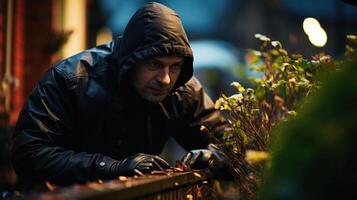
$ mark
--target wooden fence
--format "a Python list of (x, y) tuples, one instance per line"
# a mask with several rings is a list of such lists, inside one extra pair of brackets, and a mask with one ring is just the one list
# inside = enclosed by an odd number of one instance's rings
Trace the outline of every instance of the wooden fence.
[(186, 200), (209, 199), (213, 199), (207, 196), (215, 195), (208, 183), (208, 175), (203, 171), (193, 171), (191, 172), (159, 172), (149, 175), (130, 177), (119, 177), (117, 180), (92, 182), (83, 185), (77, 184), (69, 187), (59, 188), (54, 188), (50, 185), (47, 186), (52, 191), (28, 195), (26, 199), (47, 200), (125, 200), (129, 199), (158, 200)]

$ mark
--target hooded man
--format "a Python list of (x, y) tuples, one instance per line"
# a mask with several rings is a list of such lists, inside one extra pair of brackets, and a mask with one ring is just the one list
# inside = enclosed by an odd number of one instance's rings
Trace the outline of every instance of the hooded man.
[(66, 184), (101, 179), (111, 179), (123, 175), (133, 175), (137, 170), (143, 173), (149, 173), (153, 170), (160, 170), (169, 167), (168, 163), (158, 156), (162, 150), (167, 139), (172, 136), (187, 150), (192, 150), (185, 157), (184, 162), (194, 168), (210, 167), (213, 160), (219, 163), (221, 158), (210, 145), (208, 135), (200, 130), (202, 124), (213, 133), (221, 133), (225, 123), (198, 81), (193, 76), (193, 55), (186, 35), (178, 15), (170, 9), (158, 3), (148, 3), (138, 10), (130, 20), (122, 37), (115, 38), (111, 43), (87, 50), (64, 60), (52, 67), (40, 81), (30, 96), (20, 115), (14, 132), (13, 157), (13, 164), (21, 182), (25, 184), (47, 180), (53, 183)]

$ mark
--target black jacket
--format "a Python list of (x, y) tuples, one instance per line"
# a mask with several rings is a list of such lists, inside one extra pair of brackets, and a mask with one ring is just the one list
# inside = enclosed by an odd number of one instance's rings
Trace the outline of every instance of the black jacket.
[[(209, 142), (208, 135), (200, 131), (200, 126), (205, 125), (214, 132), (221, 131), (223, 120), (218, 112), (213, 108), (213, 104), (196, 78), (192, 78), (192, 67), (193, 57), (187, 38), (177, 14), (168, 8), (158, 3), (149, 3), (136, 12), (130, 21), (122, 37), (115, 39), (111, 43), (93, 48), (66, 59), (52, 67), (40, 81), (30, 96), (19, 117), (14, 134), (13, 153), (13, 165), (20, 178), (24, 180), (39, 181), (47, 180), (59, 184), (64, 184), (99, 179), (114, 178), (109, 169), (113, 162), (137, 153), (160, 154), (168, 137), (172, 136), (186, 149), (204, 148)], [(184, 56), (184, 64), (177, 82), (171, 94), (162, 103), (150, 103), (145, 101), (132, 91), (128, 85), (125, 76), (135, 64), (137, 60), (151, 57), (166, 55)]]

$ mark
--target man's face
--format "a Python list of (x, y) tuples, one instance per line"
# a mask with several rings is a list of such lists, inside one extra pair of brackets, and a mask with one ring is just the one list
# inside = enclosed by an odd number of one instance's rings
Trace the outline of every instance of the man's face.
[(159, 102), (163, 100), (169, 93), (172, 89), (176, 82), (180, 74), (183, 61), (183, 57), (165, 56), (160, 57), (156, 57), (151, 59), (139, 61), (137, 65), (133, 70), (130, 75), (130, 80), (131, 84), (136, 92), (142, 97), (146, 100), (150, 102)]

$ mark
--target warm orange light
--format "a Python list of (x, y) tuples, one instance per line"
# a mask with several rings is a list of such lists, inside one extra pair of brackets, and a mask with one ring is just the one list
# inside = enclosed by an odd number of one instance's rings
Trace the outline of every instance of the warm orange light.
[(64, 10), (63, 29), (66, 31), (73, 31), (69, 38), (69, 39), (63, 48), (62, 55), (64, 57), (68, 57), (80, 52), (84, 50), (86, 47), (85, 43), (86, 39), (86, 0), (64, 0)]
[(97, 46), (103, 44), (104, 44), (111, 41), (112, 39), (112, 32), (107, 28), (102, 28), (104, 29), (100, 29), (97, 34), (96, 39), (96, 44)]

